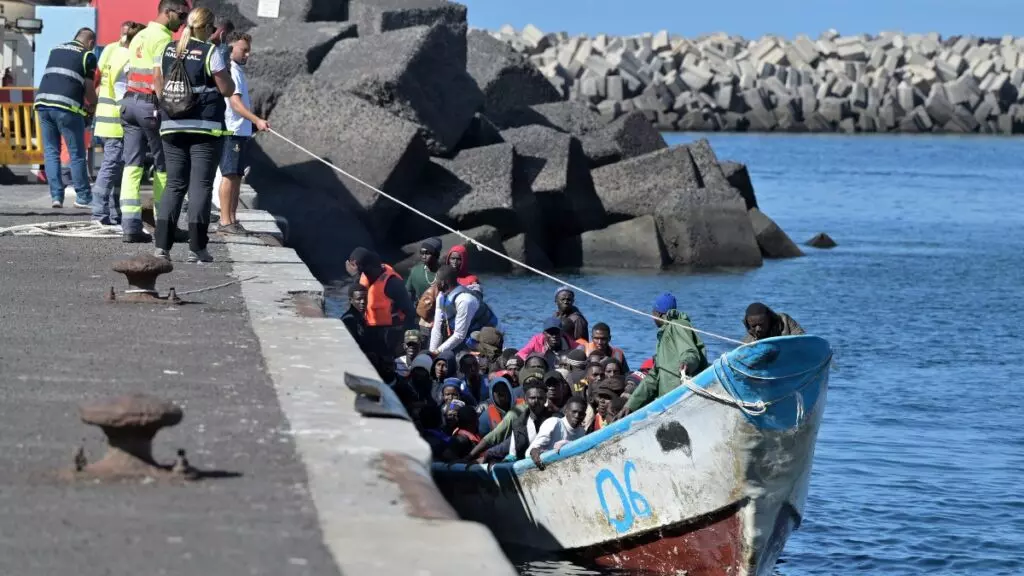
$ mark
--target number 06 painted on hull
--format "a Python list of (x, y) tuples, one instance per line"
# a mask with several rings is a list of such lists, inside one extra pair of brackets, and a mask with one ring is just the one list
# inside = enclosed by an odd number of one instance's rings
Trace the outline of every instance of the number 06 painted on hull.
[[(643, 495), (633, 489), (631, 479), (636, 467), (632, 461), (626, 461), (623, 471), (623, 477), (624, 487), (610, 470), (606, 468), (599, 471), (595, 478), (596, 490), (601, 506), (610, 525), (620, 534), (628, 531), (633, 525), (636, 519), (649, 517), (652, 513), (649, 503)], [(610, 483), (620, 498), (623, 510), (623, 518), (613, 517), (606, 498), (605, 489), (605, 483)]]

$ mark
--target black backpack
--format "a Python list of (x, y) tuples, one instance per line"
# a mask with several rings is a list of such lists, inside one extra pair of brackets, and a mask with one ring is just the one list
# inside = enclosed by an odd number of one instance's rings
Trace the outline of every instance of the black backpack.
[(163, 77), (163, 87), (161, 101), (161, 107), (170, 118), (178, 118), (187, 117), (196, 102), (191, 83), (185, 65), (185, 57), (188, 53), (187, 49), (184, 54), (177, 54), (169, 72)]

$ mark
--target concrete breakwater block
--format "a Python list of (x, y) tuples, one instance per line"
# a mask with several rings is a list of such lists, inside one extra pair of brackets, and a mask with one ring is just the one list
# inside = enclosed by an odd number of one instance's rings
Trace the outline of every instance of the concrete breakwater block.
[(515, 51), (512, 47), (484, 31), (474, 30), (467, 34), (467, 71), (476, 82), (483, 94), (483, 107), (487, 115), (492, 116), (501, 123), (501, 119), (508, 110), (562, 100), (561, 96), (548, 79), (524, 56)]
[(772, 219), (756, 208), (750, 208), (748, 213), (758, 243), (765, 258), (777, 259), (799, 257), (805, 255), (802, 251), (791, 239)]
[(486, 116), (478, 112), (474, 116), (457, 146), (458, 150), (463, 150), (496, 144), (503, 143), (504, 141), (497, 126)]
[(281, 89), (298, 74), (313, 74), (326, 56), (339, 40), (356, 37), (356, 28), (353, 24), (321, 22), (310, 23), (282, 20), (261, 25), (250, 32), (253, 37), (253, 47), (251, 57), (245, 68), (247, 78), (264, 80)]
[(674, 193), (683, 193), (700, 188), (699, 173), (687, 146), (674, 146), (592, 170), (592, 175), (597, 196), (611, 219), (620, 220), (654, 214), (657, 207), (665, 198)]
[[(450, 233), (442, 235), (435, 234), (442, 242), (442, 259), (452, 247), (459, 245), (467, 245), (470, 270), (474, 273), (505, 273), (510, 271), (512, 266), (507, 260), (492, 253), (474, 246), (458, 234)], [(495, 250), (500, 254), (506, 255), (500, 231), (491, 226), (481, 226), (461, 232), (471, 239)], [(404, 275), (416, 264), (420, 262), (419, 251), (422, 239), (402, 246), (402, 252), (408, 256), (395, 265), (396, 270)]]
[[(507, 254), (512, 258), (520, 262), (539, 270), (548, 270), (553, 268), (553, 264), (545, 251), (535, 240), (530, 234), (522, 233), (514, 236), (504, 241), (503, 246)], [(513, 266), (512, 273), (526, 273), (529, 272), (518, 266)]]
[[(419, 127), (365, 101), (339, 90), (320, 75), (297, 77), (288, 87), (274, 109), (274, 126), (277, 131), (367, 183), (406, 201), (414, 189), (414, 185), (429, 158)], [(348, 177), (340, 174), (287, 143), (275, 137), (263, 139), (263, 149), (272, 164), (291, 179), (308, 186), (333, 192), (355, 214), (366, 214), (368, 227), (379, 237), (383, 237), (399, 212), (400, 207)]]
[(746, 165), (736, 162), (726, 161), (721, 163), (722, 170), (731, 186), (737, 190), (743, 198), (748, 209), (754, 208), (758, 207), (757, 201), (753, 185)]
[(428, 26), (440, 23), (446, 23), (463, 26), (466, 22), (467, 9), (464, 5), (443, 0), (348, 0), (348, 20), (357, 25), (360, 37), (417, 26)]
[(709, 267), (760, 267), (763, 263), (762, 254), (744, 203), (735, 198), (732, 191), (719, 188), (701, 188), (694, 190), (677, 191), (664, 198), (655, 210), (655, 218), (670, 259), (674, 265), (700, 268)]
[(265, 119), (269, 118), (283, 91), (283, 87), (276, 83), (260, 78), (247, 78), (249, 88), (251, 111), (259, 117)]
[(573, 136), (545, 126), (534, 125), (501, 131), (503, 139), (514, 146), (520, 158), (515, 177), (527, 185), (537, 201), (537, 208), (544, 219), (544, 226), (548, 233), (548, 241), (602, 227), (605, 223), (605, 213), (595, 192), (589, 169), (589, 165), (579, 141)]
[(317, 74), (337, 90), (346, 91), (421, 127), (429, 149), (435, 154), (443, 155), (452, 153), (483, 101), (483, 96), (476, 83), (466, 72), (466, 51), (465, 26), (461, 27), (461, 32), (446, 24), (419, 26), (338, 42), (324, 60)]
[[(456, 229), (467, 229), (485, 225), (494, 226), (506, 238), (521, 232), (519, 217), (523, 202), (532, 200), (532, 195), (526, 194), (526, 198), (515, 199), (514, 174), (516, 157), (512, 144), (496, 144), (495, 145), (464, 150), (450, 160), (433, 158), (424, 169), (411, 202), (412, 206)], [(437, 232), (437, 226), (411, 212), (405, 211), (395, 225), (393, 235), (411, 241)]]
[(556, 266), (567, 268), (619, 268), (660, 269), (670, 262), (667, 252), (658, 232), (655, 217), (647, 215), (611, 225), (604, 229), (585, 232), (578, 237), (567, 239), (559, 245), (555, 259)]
[(299, 22), (312, 22), (317, 21), (338, 22), (347, 20), (347, 2), (343, 0), (286, 0), (279, 3), (277, 18), (258, 16), (260, 0), (195, 0), (192, 7), (206, 7), (212, 10), (215, 15), (232, 19), (238, 30), (247, 31), (253, 27), (276, 21)]
[(616, 119), (606, 125), (599, 130), (589, 133), (581, 139), (584, 152), (593, 168), (602, 166), (622, 160), (636, 157), (669, 147), (661, 134), (640, 112), (634, 112)]

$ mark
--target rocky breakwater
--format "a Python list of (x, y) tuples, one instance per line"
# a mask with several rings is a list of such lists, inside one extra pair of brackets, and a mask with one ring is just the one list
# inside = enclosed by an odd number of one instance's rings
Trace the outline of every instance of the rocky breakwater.
[[(346, 278), (343, 261), (355, 245), (374, 247), (401, 270), (417, 261), (420, 241), (441, 234), (446, 248), (462, 240), (355, 181), (356, 177), (494, 249), (538, 268), (710, 266), (761, 266), (764, 257), (800, 256), (800, 251), (759, 208), (744, 165), (719, 161), (706, 140), (672, 148), (639, 110), (609, 119), (582, 102), (568, 101), (526, 57), (486, 32), (467, 30), (465, 6), (433, 0), (352, 0), (346, 12), (351, 21), (308, 21), (309, 14), (257, 23), (251, 31), (254, 47), (248, 68), (255, 103), (279, 132), (350, 173), (342, 174), (274, 135), (259, 135), (250, 182), (257, 191), (259, 207), (275, 214), (283, 224), (287, 238), (322, 282)], [(483, 251), (472, 251), (473, 271), (511, 272), (508, 262)]]
[(493, 34), (527, 56), (566, 97), (594, 105), (608, 119), (639, 110), (661, 130), (716, 131), (963, 133), (1013, 134), (1024, 133), (1024, 38), (988, 38), (883, 32), (877, 35), (841, 35), (833, 29), (815, 39), (801, 35), (791, 41), (772, 35), (753, 40), (721, 33), (690, 39), (661, 32), (634, 37), (570, 36), (564, 33), (545, 33), (528, 24), (521, 32), (507, 26)]

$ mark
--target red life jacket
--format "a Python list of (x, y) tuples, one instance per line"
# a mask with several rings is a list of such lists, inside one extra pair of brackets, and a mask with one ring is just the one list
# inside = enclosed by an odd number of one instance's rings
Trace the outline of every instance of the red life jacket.
[(467, 430), (461, 429), (456, 429), (453, 434), (453, 436), (462, 436), (473, 442), (474, 445), (478, 444), (481, 440), (480, 436), (471, 432)]

